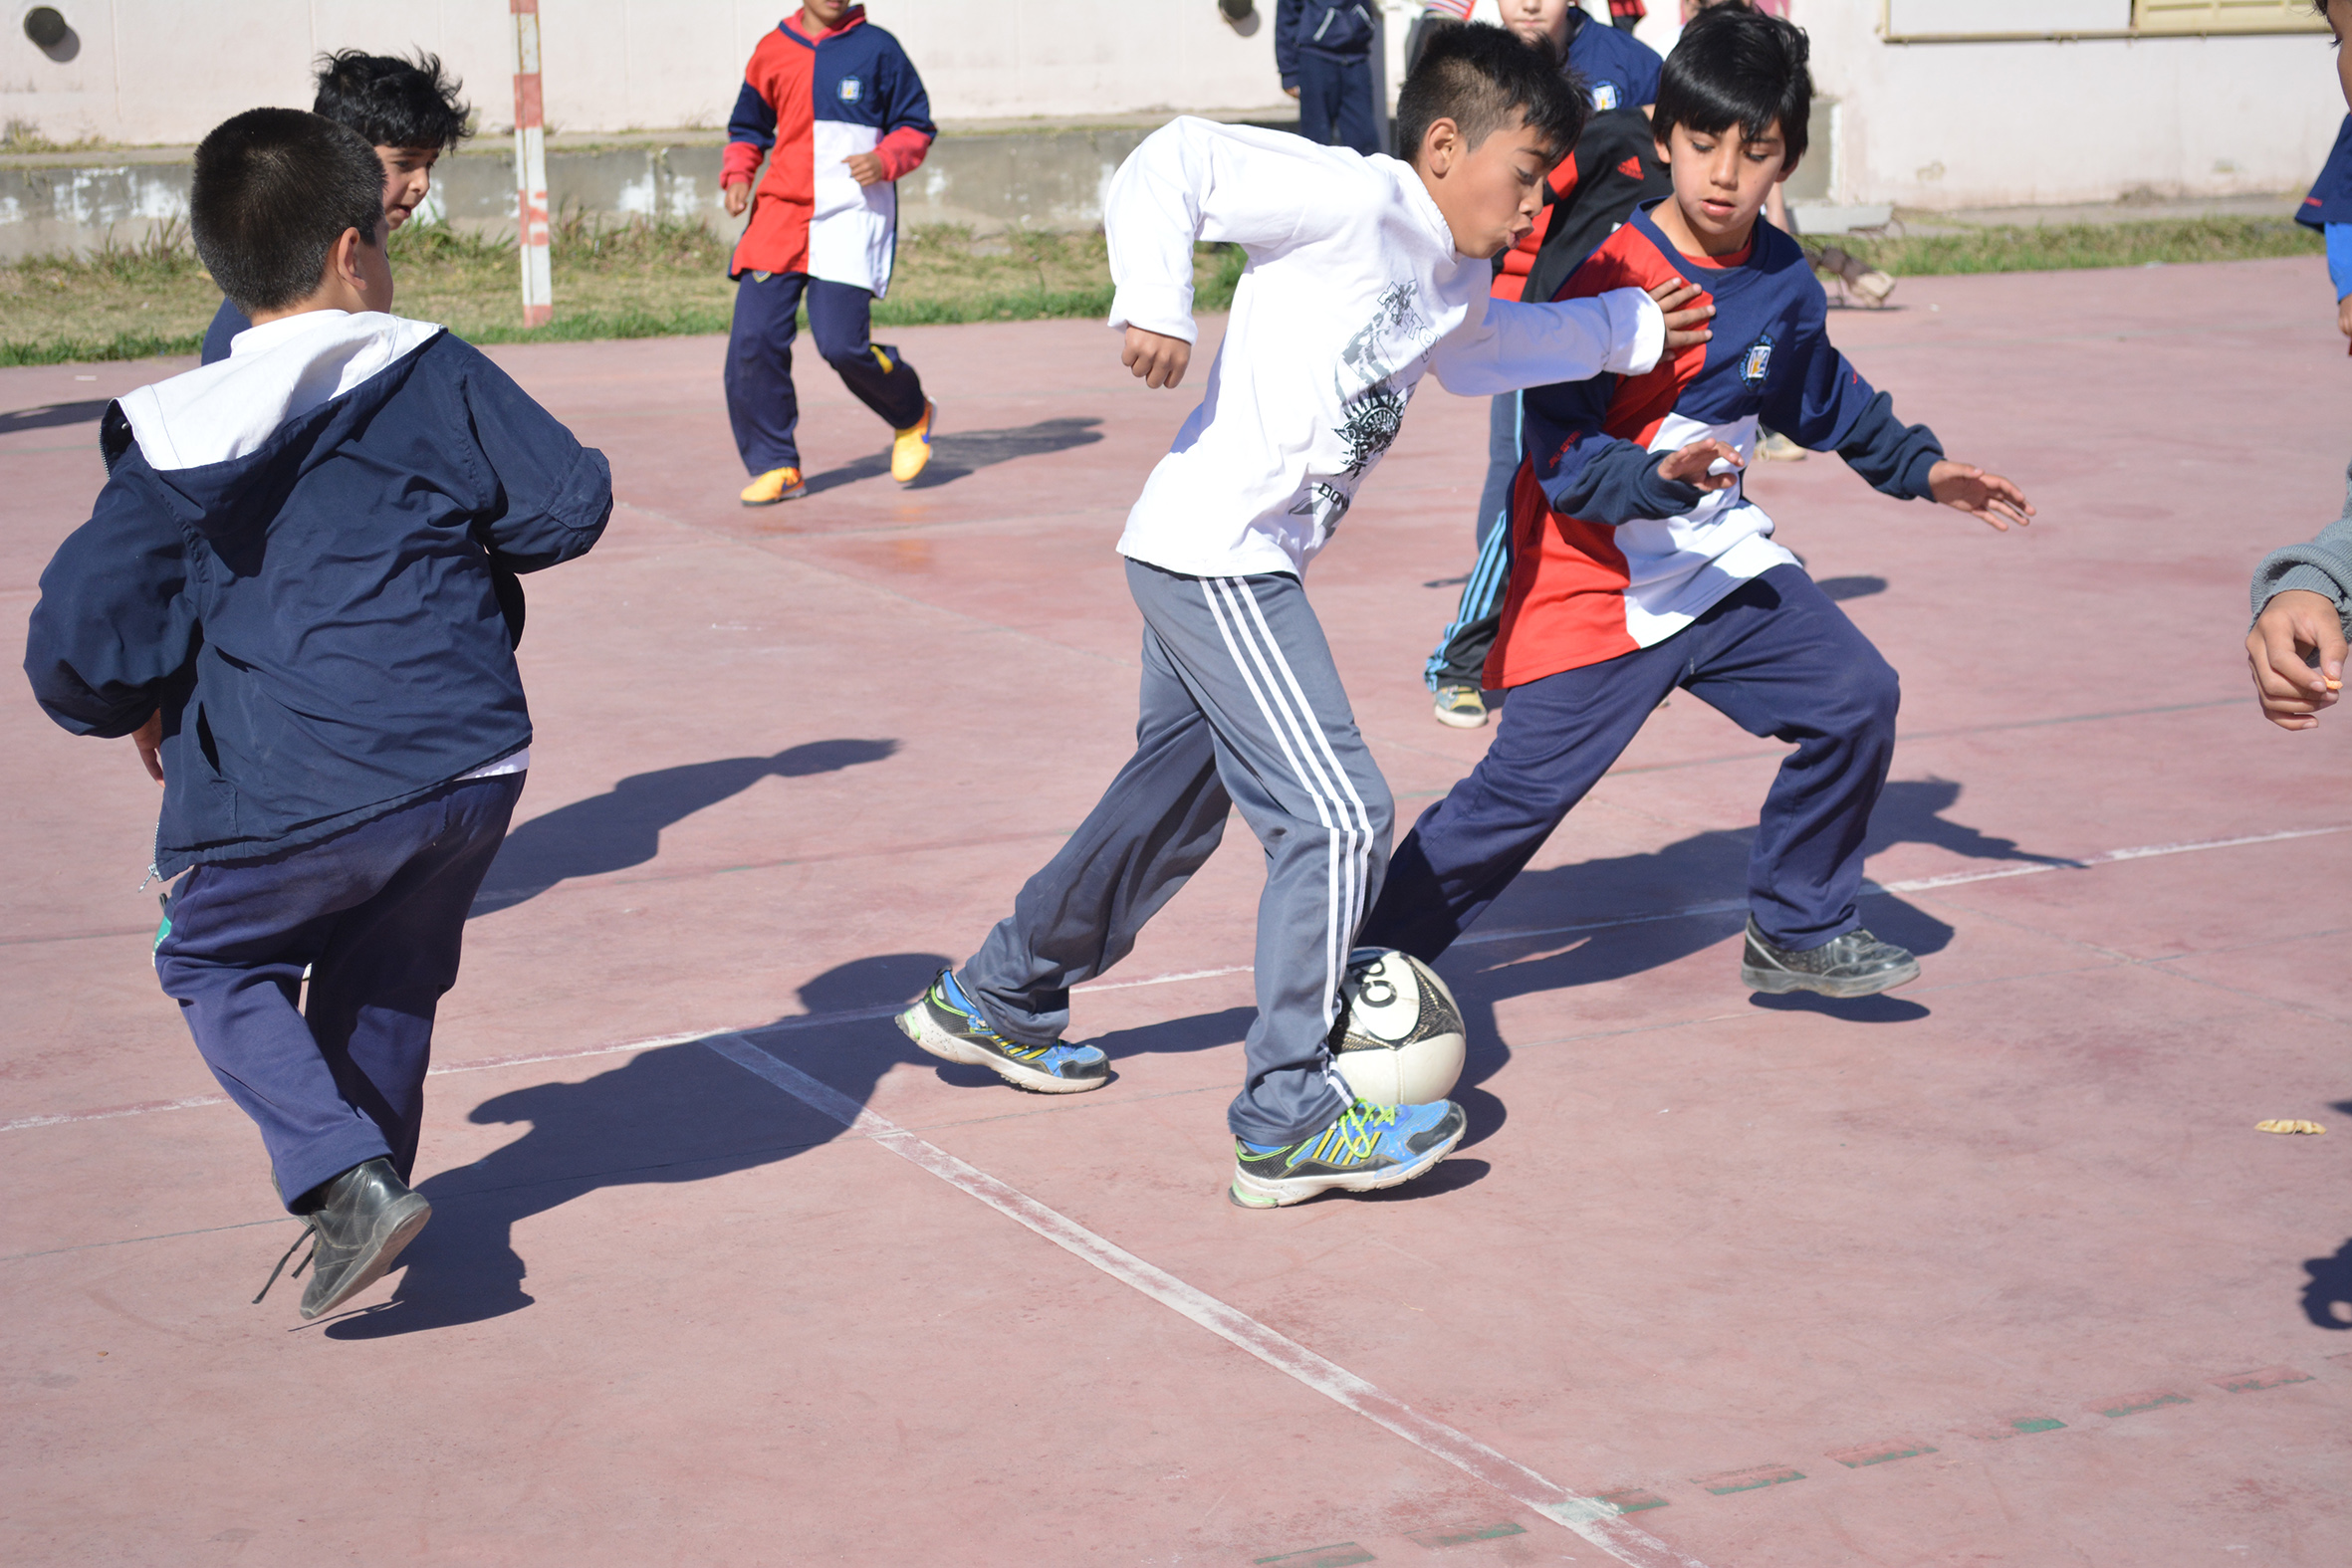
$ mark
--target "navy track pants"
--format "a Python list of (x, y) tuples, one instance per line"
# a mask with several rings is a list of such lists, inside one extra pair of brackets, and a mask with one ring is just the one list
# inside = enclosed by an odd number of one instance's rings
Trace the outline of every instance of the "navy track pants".
[(726, 360), (725, 391), (735, 440), (747, 471), (756, 476), (780, 467), (802, 467), (796, 439), (798, 401), (792, 378), (792, 347), (798, 333), (798, 311), (805, 300), (817, 349), (856, 397), (896, 430), (918, 423), (927, 402), (919, 377), (891, 345), (869, 342), (871, 292), (859, 287), (794, 274), (745, 274), (739, 280)]
[[(457, 783), (318, 844), (261, 859), (196, 866), (169, 899), (170, 929), (154, 955), (162, 990), (178, 1002), (199, 1051), (228, 1096), (256, 1122), (287, 1203), (355, 1164), (387, 1155), (405, 1181), (414, 1169), (436, 1004), (455, 982), (467, 912), (502, 841), (526, 776), (516, 774)], [(307, 1000), (297, 1008), (306, 965), (311, 969)]]
[(1658, 704), (1680, 685), (1752, 733), (1795, 744), (1766, 795), (1750, 862), (1750, 911), (1774, 946), (1808, 951), (1856, 928), (1866, 831), (1892, 761), (1899, 679), (1872, 644), (1798, 566), (1783, 564), (1741, 586), (1682, 631), (1657, 645), (1512, 688), (1490, 747), (1477, 769), (1424, 814), (1397, 851), (1362, 940), (1434, 960), (1482, 915), (1573, 807), (1617, 760)]
[(1298, 56), (1299, 132), (1308, 139), (1322, 144), (1348, 147), (1368, 156), (1381, 150), (1375, 114), (1373, 77), (1369, 55), (1347, 61), (1301, 49)]

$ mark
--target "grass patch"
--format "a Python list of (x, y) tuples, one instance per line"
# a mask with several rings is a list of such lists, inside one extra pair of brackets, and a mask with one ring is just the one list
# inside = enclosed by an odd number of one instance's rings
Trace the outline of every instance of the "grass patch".
[[(438, 227), (407, 226), (391, 240), (398, 309), (403, 316), (444, 323), (472, 341), (581, 340), (726, 332), (736, 291), (726, 277), (729, 246), (699, 224), (639, 220), (601, 224), (572, 213), (555, 225), (551, 259), (558, 313), (552, 327), (523, 331), (514, 245)], [(162, 225), (136, 246), (111, 243), (88, 256), (33, 258), (0, 268), (0, 366), (195, 352), (220, 298), (177, 225)], [(961, 228), (906, 230), (891, 294), (873, 309), (877, 327), (1104, 316), (1112, 298), (1102, 235), (1015, 233), (980, 238)], [(2289, 220), (2219, 217), (2123, 224), (1989, 228), (1961, 234), (1899, 238), (1835, 237), (1831, 242), (1898, 276), (2035, 271), (2318, 255), (2323, 240)], [(1196, 309), (1208, 313), (1228, 308), (1245, 259), (1235, 247), (1202, 246), (1196, 254)]]
[(2323, 254), (2322, 236), (2285, 218), (2208, 217), (2131, 223), (1990, 227), (1961, 234), (1876, 239), (1860, 236), (1827, 236), (1822, 243), (1836, 245), (1895, 276), (1919, 276), (2046, 271), (2244, 260)]
[[(558, 314), (550, 328), (522, 329), (517, 257), (512, 242), (469, 235), (441, 226), (405, 226), (391, 238), (396, 310), (403, 316), (446, 324), (473, 342), (575, 340), (724, 333), (729, 327), (736, 287), (726, 278), (730, 244), (699, 224), (637, 220), (611, 225), (569, 213), (554, 226), (550, 258)], [(0, 366), (194, 352), (220, 299), (177, 225), (165, 225), (135, 247), (110, 243), (92, 255), (36, 258), (0, 267)], [(1103, 236), (1017, 232), (978, 239), (965, 229), (937, 227), (904, 231), (891, 294), (873, 308), (877, 327), (1101, 316), (1107, 314), (1112, 296)], [(1227, 309), (1244, 260), (1237, 249), (1203, 246), (1197, 276), (1197, 309)]]

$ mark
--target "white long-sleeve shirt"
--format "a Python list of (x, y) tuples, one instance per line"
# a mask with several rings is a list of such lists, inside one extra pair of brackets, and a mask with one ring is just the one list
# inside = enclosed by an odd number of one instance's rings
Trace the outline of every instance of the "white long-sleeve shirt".
[(1554, 305), (1491, 300), (1491, 264), (1459, 253), (1440, 210), (1412, 166), (1392, 158), (1317, 145), (1293, 134), (1180, 117), (1146, 139), (1121, 166), (1105, 197), (1105, 223), (1115, 295), (1109, 323), (1191, 340), (1195, 240), (1239, 243), (1250, 258), (1204, 395), (1132, 507), (1117, 550), (1128, 558), (1190, 575), (1299, 574), (1341, 522), (1360, 484), (1396, 437), (1406, 404), (1425, 371), (1457, 394), (1479, 395), (1651, 368), (1664, 346), (1664, 321), (1654, 302), (1634, 288)]

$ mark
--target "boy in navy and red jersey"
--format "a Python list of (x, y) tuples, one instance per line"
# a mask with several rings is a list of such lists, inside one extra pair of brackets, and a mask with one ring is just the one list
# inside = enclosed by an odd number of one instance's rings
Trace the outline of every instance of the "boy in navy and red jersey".
[[(753, 481), (740, 495), (745, 506), (766, 506), (807, 494), (795, 434), (799, 409), (790, 371), (798, 311), (805, 303), (819, 351), (862, 402), (893, 427), (892, 476), (903, 485), (928, 465), (934, 412), (916, 373), (891, 346), (869, 342), (871, 303), (886, 294), (896, 249), (895, 181), (919, 165), (936, 133), (921, 79), (894, 37), (864, 21), (864, 8), (847, 0), (806, 0), (755, 48), (731, 120), (722, 176), (728, 213), (753, 216), (731, 260), (730, 277), (739, 284), (727, 357), (726, 392), (736, 443)], [(764, 157), (768, 167), (755, 192), (752, 181)]]
[(1755, 841), (1743, 980), (1757, 991), (1866, 996), (1917, 978), (1917, 960), (1861, 929), (1856, 908), (1868, 822), (1890, 765), (1899, 688), (1894, 670), (1772, 538), (1772, 522), (1741, 492), (1760, 420), (1813, 450), (1833, 450), (1885, 494), (1943, 502), (2000, 529), (2029, 521), (2033, 509), (2009, 481), (1946, 459), (1931, 430), (1903, 424), (1826, 338), (1824, 294), (1793, 239), (1759, 219), (1767, 192), (1801, 157), (1810, 93), (1804, 33), (1781, 19), (1727, 5), (1695, 20), (1666, 64), (1654, 120), (1675, 191), (1621, 227), (1560, 290), (1563, 299), (1685, 276), (1702, 281), (1715, 306), (1711, 341), (1686, 348), (1645, 375), (1606, 375), (1527, 392), (1527, 449), (1513, 498), (1514, 560), (1501, 632), (1484, 674), (1487, 686), (1511, 690), (1498, 733), (1477, 770), (1425, 815), (1399, 850), (1361, 941), (1434, 959), (1492, 903), (1678, 685), (1754, 733), (1795, 744), (1769, 792)]

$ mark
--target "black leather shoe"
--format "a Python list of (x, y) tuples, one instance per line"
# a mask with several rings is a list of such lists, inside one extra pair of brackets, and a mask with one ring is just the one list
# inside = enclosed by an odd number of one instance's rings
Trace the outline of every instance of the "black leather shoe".
[(430, 1218), (430, 1203), (401, 1182), (387, 1159), (379, 1157), (355, 1166), (325, 1183), (310, 1196), (320, 1205), (305, 1216), (314, 1238), (311, 1279), (299, 1309), (306, 1321), (336, 1308), (380, 1278)]
[(1856, 998), (1878, 994), (1918, 979), (1922, 967), (1909, 951), (1877, 939), (1865, 930), (1851, 931), (1818, 948), (1796, 951), (1778, 948), (1765, 940), (1752, 916), (1748, 923), (1740, 979), (1754, 991), (1777, 995), (1802, 990), (1836, 998)]

